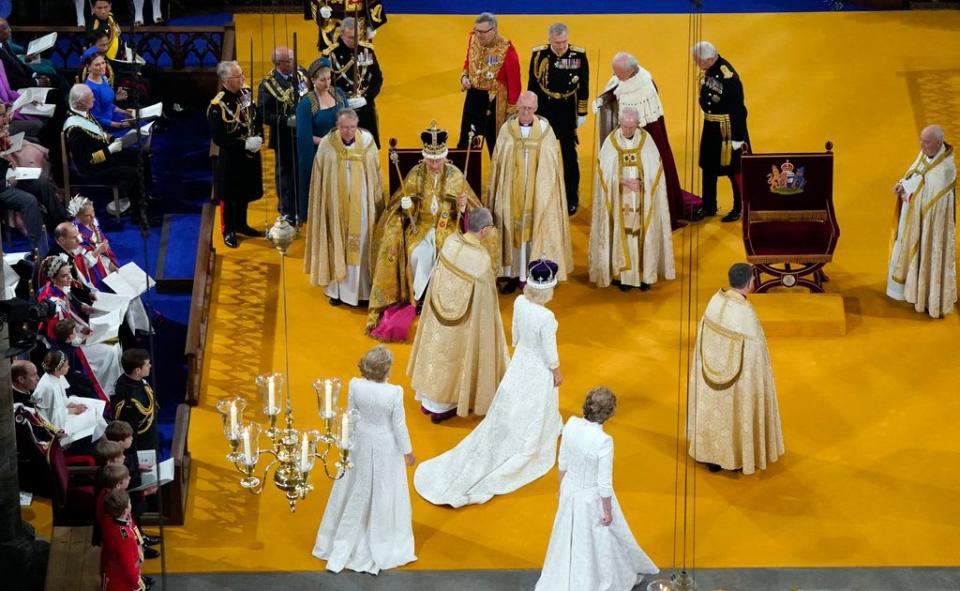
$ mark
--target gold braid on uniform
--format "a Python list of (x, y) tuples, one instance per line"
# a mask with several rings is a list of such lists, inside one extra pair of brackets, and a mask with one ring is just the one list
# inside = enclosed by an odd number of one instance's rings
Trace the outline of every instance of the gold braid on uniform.
[(119, 417), (127, 402), (131, 402), (134, 407), (144, 418), (140, 423), (136, 433), (140, 435), (144, 433), (153, 425), (155, 416), (155, 397), (152, 390), (149, 385), (144, 384), (145, 391), (150, 404), (145, 406), (137, 400), (130, 398), (121, 401), (116, 405), (115, 412), (115, 416)]
[(559, 92), (551, 91), (549, 87), (549, 69), (550, 63), (547, 56), (537, 60), (534, 69), (535, 77), (543, 93), (550, 98), (555, 99), (565, 99), (576, 94), (578, 90), (579, 84), (571, 90), (567, 92)]
[(289, 106), (294, 105), (293, 96), (294, 90), (299, 81), (299, 71), (295, 71), (295, 84), (286, 89), (281, 88), (273, 74), (277, 71), (274, 69), (267, 74), (263, 81), (265, 87), (274, 99), (283, 104)]
[(241, 125), (249, 125), (250, 116), (243, 107), (240, 101), (237, 101), (236, 109), (231, 113), (225, 107), (221, 100), (224, 95), (222, 90), (211, 102), (210, 107), (219, 107), (222, 121), (227, 125), (229, 133), (233, 133), (239, 129)]

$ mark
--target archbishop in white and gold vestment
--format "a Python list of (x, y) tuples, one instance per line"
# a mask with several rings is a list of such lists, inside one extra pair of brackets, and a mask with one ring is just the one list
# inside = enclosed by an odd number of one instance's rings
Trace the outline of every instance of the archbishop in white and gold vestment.
[(498, 275), (526, 281), (526, 270), (530, 261), (544, 258), (556, 262), (559, 269), (556, 278), (562, 282), (573, 269), (573, 261), (566, 196), (559, 143), (551, 126), (545, 118), (535, 116), (528, 106), (536, 107), (537, 96), (531, 92), (524, 92), (518, 101), (521, 114), (508, 120), (501, 128), (492, 157), (492, 168), (485, 206), (491, 210), (501, 239), (501, 268)]
[(953, 147), (943, 142), (942, 130), (937, 126), (929, 126), (921, 135), (921, 152), (894, 190), (903, 197), (898, 200), (894, 229), (895, 236), (888, 269), (887, 295), (894, 299), (911, 303), (917, 312), (927, 312), (932, 318), (939, 318), (953, 311), (957, 298), (956, 251), (956, 168)]
[(471, 409), (476, 415), (485, 415), (510, 360), (499, 309), (493, 260), (482, 241), (484, 236), (493, 230), (489, 210), (480, 208), (469, 212), (467, 233), (449, 235), (442, 248), (428, 287), (407, 370), (413, 388), (424, 409), (434, 415), (434, 419), (450, 418), (455, 410), (457, 415), (466, 417)]
[(689, 453), (696, 461), (727, 470), (742, 469), (744, 474), (751, 474), (757, 469), (764, 469), (784, 454), (784, 447), (776, 391), (766, 339), (760, 322), (747, 296), (753, 287), (752, 268), (741, 262), (730, 269), (731, 283), (742, 287), (719, 290), (710, 300), (699, 324), (689, 382), (687, 423), (688, 427)]
[(650, 135), (637, 127), (636, 113), (627, 109), (620, 118), (620, 126), (606, 138), (600, 150), (594, 190), (588, 260), (589, 264), (589, 279), (599, 287), (608, 287), (613, 279), (619, 279), (621, 286), (636, 286), (646, 289), (660, 278), (670, 280), (675, 279), (675, 270), (670, 221), (662, 166), (657, 148)]
[[(356, 127), (356, 121), (349, 115), (341, 114), (337, 129), (325, 136), (321, 141), (314, 161), (309, 198), (304, 266), (312, 285), (323, 286), (328, 297), (355, 306), (362, 300), (369, 300), (373, 262), (371, 243), (377, 217), (383, 203), (379, 156), (372, 134)], [(344, 133), (340, 128), (345, 125), (354, 127)]]

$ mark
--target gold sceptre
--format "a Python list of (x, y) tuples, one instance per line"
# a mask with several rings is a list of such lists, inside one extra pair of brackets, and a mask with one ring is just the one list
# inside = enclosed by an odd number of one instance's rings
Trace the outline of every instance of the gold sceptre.
[[(399, 183), (399, 191), (401, 199), (405, 196), (404, 193), (405, 188), (404, 183), (404, 178), (399, 166), (399, 156), (396, 148), (397, 144), (396, 138), (391, 138), (389, 141), (389, 147), (388, 152), (390, 161), (393, 165), (395, 169)], [(418, 209), (408, 215), (401, 207), (401, 210), (415, 227), (417, 223), (418, 214)]]
[[(468, 132), (468, 142), (465, 156), (465, 160), (463, 172), (463, 183), (461, 189), (461, 195), (466, 196), (466, 189), (469, 185), (467, 176), (469, 168), (470, 157), (476, 134), (475, 131), (475, 127), (472, 123)], [(457, 221), (458, 227), (463, 213), (460, 211), (458, 205), (457, 210)]]

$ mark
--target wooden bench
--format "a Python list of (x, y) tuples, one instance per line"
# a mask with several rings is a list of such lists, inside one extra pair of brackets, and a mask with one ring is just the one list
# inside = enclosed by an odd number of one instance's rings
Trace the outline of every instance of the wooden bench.
[(101, 590), (100, 559), (101, 549), (91, 545), (93, 526), (71, 527), (58, 526), (54, 528), (50, 546), (45, 587), (45, 591), (97, 591)]

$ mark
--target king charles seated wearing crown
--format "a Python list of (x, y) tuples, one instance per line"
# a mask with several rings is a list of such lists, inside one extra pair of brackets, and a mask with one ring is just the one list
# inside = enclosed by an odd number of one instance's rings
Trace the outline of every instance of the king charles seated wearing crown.
[(471, 209), (482, 206), (461, 171), (447, 160), (448, 149), (446, 145), (448, 134), (433, 121), (421, 134), (423, 160), (414, 166), (406, 175), (401, 186), (391, 197), (377, 225), (374, 236), (373, 249), (377, 254), (369, 305), (370, 311), (366, 328), (369, 335), (386, 340), (394, 340), (376, 332), (384, 310), (392, 306), (416, 305), (422, 298), (434, 267), (437, 255), (447, 237), (454, 233), (462, 233), (464, 220)]

